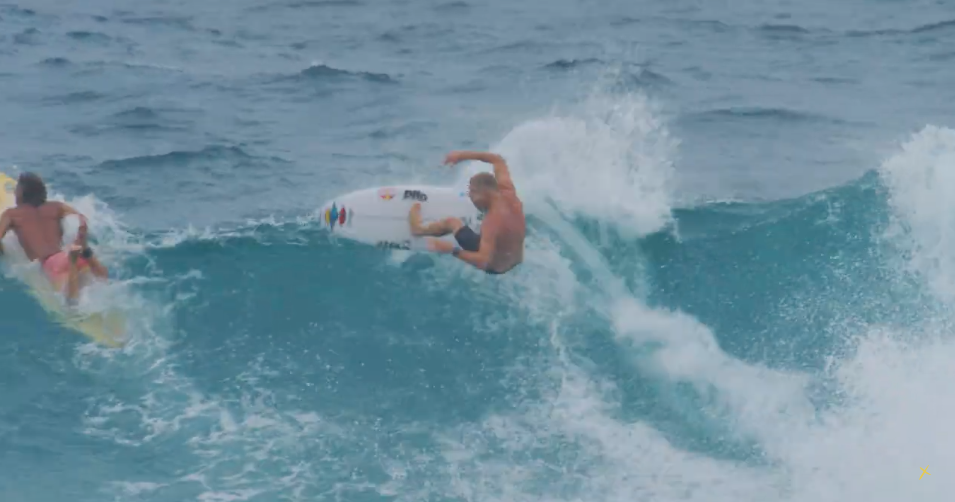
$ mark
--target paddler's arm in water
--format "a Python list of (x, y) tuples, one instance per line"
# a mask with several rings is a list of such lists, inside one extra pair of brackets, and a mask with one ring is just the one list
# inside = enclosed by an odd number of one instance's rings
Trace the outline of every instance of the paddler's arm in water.
[(67, 216), (72, 215), (76, 215), (79, 217), (80, 223), (75, 243), (81, 246), (86, 246), (86, 240), (88, 229), (86, 217), (65, 203), (59, 203), (61, 212), (60, 217), (61, 220)]
[(448, 154), (445, 164), (454, 164), (466, 160), (475, 160), (491, 164), (493, 168), (495, 178), (500, 189), (516, 190), (510, 175), (509, 168), (504, 158), (497, 154), (489, 152), (467, 151), (455, 151)]
[[(1, 241), (12, 227), (12, 220), (9, 214), (9, 210), (5, 210), (0, 217), (0, 239)], [(0, 242), (0, 254), (3, 254), (3, 249), (2, 242)]]
[[(80, 226), (74, 244), (84, 248), (88, 248), (87, 239), (88, 227), (86, 217), (65, 203), (60, 203), (61, 214), (60, 219), (64, 218), (69, 215), (77, 215), (80, 220)], [(85, 259), (90, 266), (90, 270), (96, 278), (104, 279), (108, 278), (108, 270), (95, 256), (91, 256)]]

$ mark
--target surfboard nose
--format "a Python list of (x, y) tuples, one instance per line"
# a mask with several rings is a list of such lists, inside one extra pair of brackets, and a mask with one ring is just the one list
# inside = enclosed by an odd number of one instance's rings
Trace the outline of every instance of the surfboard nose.
[(409, 215), (413, 204), (422, 203), (422, 219), (427, 222), (446, 217), (456, 216), (469, 221), (476, 220), (477, 211), (469, 200), (457, 188), (419, 185), (394, 185), (379, 187), (373, 187), (339, 195), (321, 205), (318, 214), (321, 227), (336, 236), (387, 249), (414, 249), (417, 238), (410, 233)]
[(320, 218), (323, 226), (330, 230), (343, 226), (350, 222), (351, 210), (344, 204), (340, 204), (333, 201), (323, 206), (319, 213)]

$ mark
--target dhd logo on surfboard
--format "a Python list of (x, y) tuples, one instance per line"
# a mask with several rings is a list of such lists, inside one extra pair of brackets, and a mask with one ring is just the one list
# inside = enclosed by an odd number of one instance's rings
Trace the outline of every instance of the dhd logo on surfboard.
[(426, 194), (418, 190), (405, 190), (403, 196), (404, 200), (410, 199), (415, 200), (420, 202), (424, 202), (428, 200), (428, 198)]

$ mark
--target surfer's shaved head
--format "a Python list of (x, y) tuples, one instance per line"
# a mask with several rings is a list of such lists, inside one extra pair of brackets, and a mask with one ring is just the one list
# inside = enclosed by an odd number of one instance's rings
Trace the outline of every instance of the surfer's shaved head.
[(36, 173), (24, 172), (19, 177), (16, 192), (16, 196), (17, 204), (25, 204), (37, 207), (45, 203), (47, 199), (47, 190), (44, 183), (40, 177)]
[(493, 174), (484, 172), (473, 175), (470, 181), (470, 188), (473, 190), (480, 190), (478, 191), (491, 190), (495, 191), (499, 188), (496, 179)]
[(486, 211), (489, 207), (493, 194), (498, 192), (498, 185), (495, 176), (489, 173), (484, 172), (471, 176), (469, 188), (469, 197), (477, 208), (482, 211)]

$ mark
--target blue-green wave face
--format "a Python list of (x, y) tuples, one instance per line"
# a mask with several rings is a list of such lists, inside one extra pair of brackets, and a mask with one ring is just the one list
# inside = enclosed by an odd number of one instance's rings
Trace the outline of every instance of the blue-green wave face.
[[(922, 124), (952, 120), (952, 2), (897, 3), (725, 2), (395, 2), (363, 0), (285, 0), (218, 2), (33, 2), (0, 6), (0, 171), (40, 171), (55, 199), (65, 199), (89, 217), (97, 255), (110, 267), (114, 282), (86, 289), (81, 307), (122, 307), (129, 318), (130, 343), (120, 351), (100, 347), (54, 323), (18, 279), (32, 269), (4, 266), (0, 299), (0, 502), (326, 502), (912, 502), (950, 500), (955, 480), (953, 309), (955, 297), (955, 130)], [(507, 158), (528, 218), (525, 262), (507, 275), (489, 276), (449, 257), (378, 249), (329, 236), (314, 210), (340, 193), (396, 183), (464, 186), (481, 165), (436, 166), (451, 148), (492, 149)], [(10, 233), (4, 251), (16, 253)]]
[[(157, 234), (131, 232), (116, 223), (108, 207), (90, 201), (106, 259), (120, 280), (101, 296), (131, 311), (132, 343), (120, 352), (96, 348), (51, 325), (22, 287), (3, 287), (2, 377), (9, 385), (3, 417), (4, 467), (48, 473), (66, 486), (90, 489), (75, 500), (92, 500), (101, 495), (166, 500), (250, 495), (249, 499), (323, 499), (332, 490), (346, 500), (537, 500), (622, 500), (633, 493), (646, 500), (815, 500), (827, 493), (869, 494), (870, 488), (852, 481), (864, 466), (875, 484), (886, 480), (912, 487), (920, 464), (943, 464), (930, 432), (945, 421), (951, 298), (948, 217), (947, 176), (935, 157), (904, 151), (855, 181), (801, 198), (763, 202), (704, 202), (674, 208), (660, 193), (635, 202), (590, 194), (606, 173), (591, 170), (591, 186), (541, 191), (531, 158), (517, 177), (529, 214), (527, 261), (510, 275), (491, 278), (442, 256), (393, 253), (330, 238), (315, 218), (265, 222), (215, 230)], [(955, 145), (951, 130), (925, 129), (906, 148), (926, 152)], [(500, 146), (521, 159), (522, 137), (538, 127), (575, 131), (561, 118), (514, 130)], [(631, 172), (634, 180), (663, 177), (668, 165), (649, 163)], [(55, 486), (39, 485), (16, 493), (57, 493)], [(635, 139), (612, 128), (601, 137)], [(573, 167), (549, 164), (550, 172)]]

